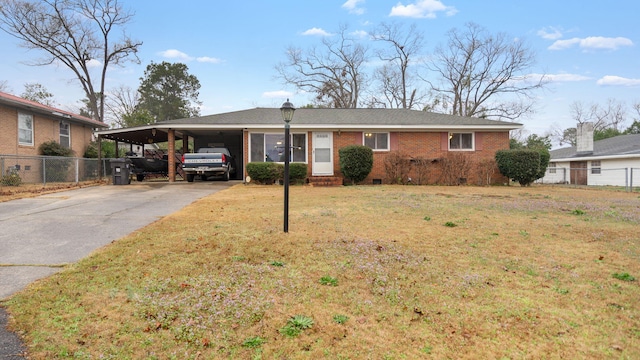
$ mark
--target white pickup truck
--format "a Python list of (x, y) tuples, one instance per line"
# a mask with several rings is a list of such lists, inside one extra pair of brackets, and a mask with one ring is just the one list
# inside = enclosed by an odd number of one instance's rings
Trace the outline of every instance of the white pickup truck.
[(221, 147), (215, 147), (211, 148), (201, 148), (195, 153), (187, 153), (183, 155), (182, 162), (182, 169), (188, 182), (193, 182), (197, 174), (202, 180), (206, 180), (210, 176), (222, 176), (223, 181), (228, 181), (231, 175), (235, 173), (236, 169), (235, 164), (235, 160), (227, 148)]

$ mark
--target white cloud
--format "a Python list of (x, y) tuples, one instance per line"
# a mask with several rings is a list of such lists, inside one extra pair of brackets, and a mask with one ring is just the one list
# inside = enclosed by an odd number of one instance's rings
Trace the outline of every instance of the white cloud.
[(188, 55), (187, 54), (175, 49), (170, 49), (160, 52), (161, 56), (166, 58), (173, 59), (178, 59), (184, 61), (190, 61), (194, 58)]
[(436, 12), (444, 12), (448, 16), (455, 15), (458, 11), (455, 7), (444, 5), (440, 0), (419, 0), (412, 4), (404, 5), (399, 3), (391, 9), (389, 16), (393, 16), (417, 18), (436, 18)]
[(95, 59), (91, 59), (87, 61), (86, 64), (88, 68), (98, 68), (102, 67), (102, 62), (101, 62), (98, 60)]
[(537, 32), (538, 36), (548, 40), (556, 40), (562, 37), (562, 30), (554, 27), (546, 27), (541, 29)]
[(289, 98), (293, 96), (293, 93), (287, 91), (281, 90), (277, 91), (264, 92), (262, 95), (263, 98), (267, 98), (271, 99), (276, 98)]
[(633, 42), (629, 38), (619, 37), (612, 38), (610, 37), (589, 37), (585, 38), (575, 38), (555, 41), (548, 49), (551, 50), (563, 50), (577, 45), (581, 48), (587, 50), (598, 50), (602, 49), (607, 50), (616, 50), (623, 46), (632, 46)]
[(617, 76), (607, 75), (598, 80), (597, 83), (598, 85), (607, 86), (640, 86), (640, 79), (633, 79), (625, 78)]
[(360, 15), (364, 14), (365, 10), (365, 9), (359, 6), (360, 3), (364, 3), (366, 1), (364, 0), (348, 0), (341, 6), (346, 9), (351, 13), (358, 15)]
[(223, 62), (221, 59), (210, 57), (206, 57), (200, 57), (196, 58), (196, 61), (200, 62), (217, 64)]
[(323, 29), (314, 27), (303, 32), (302, 35), (307, 36), (331, 36), (331, 34), (324, 30)]
[(369, 36), (369, 33), (366, 31), (362, 30), (359, 30), (351, 32), (351, 36), (352, 35), (358, 38), (365, 38)]
[(540, 81), (545, 82), (573, 82), (590, 80), (591, 78), (586, 76), (575, 74), (562, 73), (558, 74), (548, 74), (532, 73), (525, 75), (516, 77), (512, 79), (513, 82), (536, 83)]
[(573, 82), (590, 80), (591, 78), (583, 75), (575, 74), (562, 73), (560, 74), (545, 74), (544, 76), (545, 80), (548, 80), (554, 82)]

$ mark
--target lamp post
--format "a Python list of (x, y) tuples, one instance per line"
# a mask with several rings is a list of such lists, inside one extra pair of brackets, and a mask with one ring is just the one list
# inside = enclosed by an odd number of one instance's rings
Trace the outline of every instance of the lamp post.
[(284, 147), (285, 151), (284, 176), (284, 232), (288, 234), (288, 221), (289, 199), (289, 175), (290, 151), (291, 150), (290, 143), (290, 123), (293, 118), (294, 113), (295, 109), (292, 103), (290, 103), (288, 99), (280, 108), (285, 125), (285, 140)]

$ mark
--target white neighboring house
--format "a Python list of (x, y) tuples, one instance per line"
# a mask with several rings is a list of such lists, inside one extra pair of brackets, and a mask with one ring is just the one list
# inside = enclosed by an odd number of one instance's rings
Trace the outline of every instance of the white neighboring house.
[(640, 186), (640, 134), (623, 135), (593, 142), (593, 123), (584, 123), (577, 126), (577, 146), (559, 149), (550, 151), (550, 162), (546, 173), (540, 182), (547, 183), (566, 183), (578, 185), (614, 186), (635, 187)]

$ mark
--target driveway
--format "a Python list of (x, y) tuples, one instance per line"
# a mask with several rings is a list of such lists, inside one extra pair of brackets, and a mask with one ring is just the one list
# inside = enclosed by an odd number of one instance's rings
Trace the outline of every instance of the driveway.
[[(23, 289), (30, 283), (61, 270), (65, 264), (76, 262), (93, 251), (184, 207), (196, 200), (239, 183), (241, 181), (187, 182), (166, 183), (145, 182), (119, 186), (113, 185), (90, 187), (0, 203), (0, 301)], [(10, 348), (2, 340), (14, 334), (7, 333), (3, 323), (4, 318), (0, 308), (0, 359), (12, 354), (4, 354), (2, 350)]]
[(240, 181), (216, 182), (181, 182), (169, 183), (151, 182), (119, 186), (110, 185), (90, 187), (0, 203), (0, 279), (0, 300), (7, 297), (20, 290), (33, 281), (47, 276), (60, 270), (65, 264), (74, 262), (88, 255), (94, 250), (103, 246), (180, 209), (198, 199), (238, 183)]

